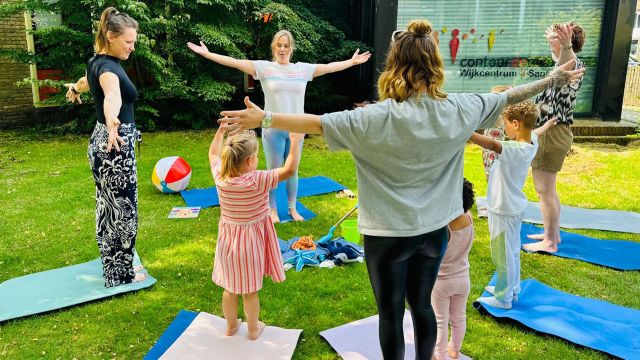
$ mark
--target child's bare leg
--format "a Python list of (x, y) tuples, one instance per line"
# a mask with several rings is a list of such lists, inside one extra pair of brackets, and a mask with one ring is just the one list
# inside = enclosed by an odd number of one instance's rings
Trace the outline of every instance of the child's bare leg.
[(248, 336), (249, 340), (255, 340), (261, 335), (266, 325), (259, 320), (260, 305), (259, 302), (258, 292), (247, 294), (243, 294), (243, 306), (248, 326)]
[(296, 208), (295, 207), (295, 203), (293, 207), (289, 207), (289, 214), (295, 222), (296, 221), (304, 221), (304, 218), (298, 213)]
[(224, 289), (222, 299), (222, 306), (225, 319), (227, 322), (227, 327), (224, 335), (230, 336), (236, 333), (239, 328), (242, 320), (237, 317), (238, 303), (238, 294), (234, 294)]
[(279, 223), (280, 221), (279, 216), (277, 210), (277, 208), (271, 208), (270, 211), (270, 216), (273, 223)]
[(447, 349), (449, 356), (452, 359), (458, 359), (459, 355), (459, 352), (455, 350), (452, 346), (453, 345), (449, 345)]

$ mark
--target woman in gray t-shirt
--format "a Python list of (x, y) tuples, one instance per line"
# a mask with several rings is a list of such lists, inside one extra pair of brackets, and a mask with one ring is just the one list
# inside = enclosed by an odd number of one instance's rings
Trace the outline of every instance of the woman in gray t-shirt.
[(546, 78), (528, 84), (517, 86), (499, 94), (446, 94), (441, 90), (444, 83), (444, 65), (430, 24), (424, 20), (413, 20), (407, 30), (394, 32), (384, 70), (377, 83), (381, 102), (361, 108), (319, 116), (307, 114), (282, 114), (264, 111), (245, 98), (246, 110), (221, 112), (226, 118), (218, 121), (229, 124), (232, 133), (261, 125), (301, 133), (323, 134), (330, 150), (349, 150), (355, 159), (359, 192), (359, 227), (364, 239), (367, 268), (379, 312), (379, 332), (381, 348), (385, 359), (404, 359), (404, 340), (402, 326), (406, 298), (413, 318), (417, 359), (431, 359), (437, 333), (435, 319), (430, 302), (432, 290), (449, 235), (446, 227), (449, 222), (463, 213), (461, 194), (464, 145), (475, 130), (493, 125), (504, 106), (522, 101), (552, 86), (561, 86), (581, 77), (583, 70), (568, 71), (574, 64), (561, 65)]

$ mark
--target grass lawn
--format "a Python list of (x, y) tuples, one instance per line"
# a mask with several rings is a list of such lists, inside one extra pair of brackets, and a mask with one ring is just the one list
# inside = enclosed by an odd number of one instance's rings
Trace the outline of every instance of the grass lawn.
[[(149, 181), (155, 161), (162, 157), (180, 154), (194, 168), (190, 188), (201, 188), (213, 185), (206, 157), (212, 134), (211, 130), (198, 132), (146, 133), (138, 163), (140, 224), (137, 247), (146, 267), (159, 281), (149, 289), (50, 313), (0, 323), (0, 359), (141, 359), (181, 309), (204, 311), (221, 316), (221, 289), (210, 281), (219, 208), (203, 209), (198, 219), (167, 220), (170, 208), (184, 204), (180, 196), (160, 194)], [(0, 282), (27, 274), (89, 261), (99, 256), (94, 235), (94, 185), (86, 154), (88, 136), (41, 137), (13, 132), (0, 132)], [(321, 331), (372, 315), (377, 313), (364, 263), (330, 269), (306, 268), (301, 272), (289, 271), (285, 283), (275, 284), (267, 280), (261, 293), (262, 320), (273, 326), (304, 329), (293, 359), (337, 359), (337, 355), (319, 335)], [(559, 178), (559, 191), (563, 203), (588, 208), (605, 208), (640, 212), (637, 189), (640, 182), (640, 145), (626, 147), (582, 144), (576, 145)], [(603, 359), (605, 354), (576, 346), (553, 337), (536, 334), (524, 328), (481, 315), (468, 304), (467, 335), (461, 351), (477, 359)], [(620, 272), (581, 262), (549, 256), (522, 254), (522, 279), (534, 277), (557, 289), (577, 295), (605, 300), (626, 307), (640, 309), (640, 272)], [(307, 140), (300, 169), (300, 176), (326, 175), (357, 191), (354, 165), (348, 153), (329, 153), (321, 137)], [(276, 225), (279, 236), (285, 239), (301, 235), (323, 236), (337, 219), (354, 205), (355, 200), (338, 198), (331, 194), (301, 200), (319, 216), (310, 221)], [(477, 298), (494, 270), (491, 260), (486, 219), (475, 219), (476, 240), (470, 255), (472, 288), (470, 299)], [(487, 193), (478, 147), (469, 145), (466, 151), (465, 176), (473, 182), (479, 195)], [(586, 231), (577, 232), (593, 236), (640, 241), (640, 235)], [(525, 190), (530, 199), (536, 199), (530, 177)]]

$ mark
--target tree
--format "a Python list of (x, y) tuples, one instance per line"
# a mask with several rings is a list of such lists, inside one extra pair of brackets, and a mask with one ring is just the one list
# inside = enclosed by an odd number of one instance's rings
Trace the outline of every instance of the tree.
[[(121, 12), (126, 12), (139, 22), (137, 49), (123, 65), (138, 88), (139, 95), (136, 107), (136, 122), (143, 128), (201, 128), (211, 123), (225, 103), (239, 98), (242, 87), (242, 76), (238, 71), (220, 66), (205, 60), (188, 50), (185, 43), (203, 41), (211, 51), (239, 58), (271, 59), (269, 46), (273, 33), (282, 28), (290, 29), (296, 38), (297, 48), (293, 60), (320, 63), (347, 59), (356, 48), (367, 49), (364, 44), (346, 39), (344, 33), (309, 9), (310, 2), (302, 0), (286, 1), (258, 0), (171, 0), (148, 1), (118, 0), (114, 1), (93, 0), (10, 0), (0, 4), (0, 19), (15, 13), (38, 10), (62, 14), (62, 25), (32, 31), (37, 52), (33, 53), (24, 50), (0, 49), (0, 56), (24, 63), (35, 63), (40, 68), (62, 69), (64, 79), (76, 79), (84, 75), (87, 61), (93, 55), (93, 43), (100, 14), (105, 7), (114, 6)], [(307, 102), (313, 104), (320, 110), (331, 98), (325, 95), (335, 93), (331, 79), (324, 79), (311, 87), (307, 94)], [(62, 89), (66, 81), (26, 79), (19, 84), (25, 87), (33, 82)], [(54, 104), (64, 104), (64, 96), (62, 92), (45, 101)], [(84, 124), (79, 124), (78, 129), (87, 130), (95, 120), (94, 116)]]

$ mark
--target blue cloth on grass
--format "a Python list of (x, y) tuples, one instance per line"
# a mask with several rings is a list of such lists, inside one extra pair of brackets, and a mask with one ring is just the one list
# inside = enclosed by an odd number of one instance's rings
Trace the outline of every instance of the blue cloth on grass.
[(316, 250), (305, 250), (303, 251), (290, 249), (291, 247), (300, 237), (295, 237), (287, 241), (278, 238), (279, 244), (284, 264), (288, 263), (296, 265), (296, 271), (300, 271), (304, 265), (317, 266), (324, 260), (332, 260), (337, 265), (342, 263), (355, 262), (357, 258), (364, 255), (363, 248), (357, 244), (349, 242), (340, 237), (328, 242), (321, 244), (316, 243)]

